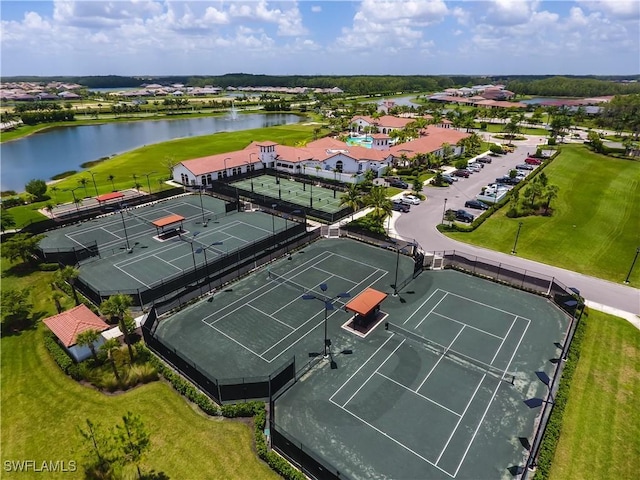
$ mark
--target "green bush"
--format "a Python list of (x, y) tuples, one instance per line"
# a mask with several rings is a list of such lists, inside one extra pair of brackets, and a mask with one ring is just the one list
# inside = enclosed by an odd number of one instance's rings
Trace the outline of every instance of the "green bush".
[(537, 469), (533, 480), (546, 480), (549, 476), (552, 462), (561, 432), (562, 424), (562, 419), (567, 403), (572, 379), (576, 369), (580, 355), (582, 345), (588, 326), (587, 316), (585, 314), (578, 325), (569, 349), (567, 360), (564, 366), (559, 386), (555, 398), (552, 411), (546, 427), (544, 437), (538, 454)]
[(40, 271), (54, 271), (58, 270), (59, 266), (59, 264), (55, 263), (40, 263), (38, 267)]
[[(50, 334), (45, 334), (44, 339), (44, 345), (47, 349), (51, 355), (53, 359), (64, 373), (69, 374), (69, 372), (75, 364), (73, 360), (54, 338)], [(77, 369), (74, 370), (77, 372)]]

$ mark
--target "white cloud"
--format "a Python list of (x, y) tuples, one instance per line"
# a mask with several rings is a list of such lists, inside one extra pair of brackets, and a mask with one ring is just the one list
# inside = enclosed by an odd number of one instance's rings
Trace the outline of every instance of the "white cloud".
[(627, 20), (640, 21), (640, 2), (637, 0), (577, 0), (579, 4), (583, 5), (588, 9), (592, 11), (602, 12), (618, 19)]
[(505, 26), (523, 24), (528, 22), (531, 15), (536, 10), (537, 2), (533, 2), (506, 0), (492, 0), (488, 8), (486, 15), (482, 17), (484, 23), (495, 25), (501, 25)]
[(322, 7), (318, 5), (315, 5), (311, 7), (311, 11), (314, 13), (320, 13), (322, 11)]

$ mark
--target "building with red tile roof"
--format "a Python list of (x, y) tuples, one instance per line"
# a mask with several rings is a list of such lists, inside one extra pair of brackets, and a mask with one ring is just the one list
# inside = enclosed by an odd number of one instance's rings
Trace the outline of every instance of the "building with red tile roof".
[[(76, 344), (78, 335), (83, 332), (93, 329), (102, 332), (109, 329), (109, 325), (91, 311), (86, 305), (82, 304), (59, 314), (44, 319), (43, 321), (48, 328), (52, 331), (59, 341), (76, 361), (81, 361), (90, 356), (92, 351), (87, 347), (81, 347)], [(104, 342), (104, 339), (100, 336), (95, 345), (97, 349)]]

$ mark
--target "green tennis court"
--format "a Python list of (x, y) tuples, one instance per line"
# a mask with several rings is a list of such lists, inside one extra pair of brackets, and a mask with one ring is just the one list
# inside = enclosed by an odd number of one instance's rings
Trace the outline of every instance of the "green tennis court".
[(234, 186), (272, 198), (277, 202), (279, 199), (302, 206), (312, 208), (330, 213), (335, 213), (345, 208), (340, 205), (340, 198), (343, 193), (339, 190), (333, 190), (317, 185), (307, 184), (293, 180), (288, 177), (277, 177), (269, 175), (262, 175), (249, 179), (245, 179), (229, 183)]
[[(414, 271), (412, 258), (346, 239), (322, 239), (273, 264), (270, 271), (260, 270), (210, 298), (158, 322), (155, 338), (197, 370), (224, 383), (246, 384), (271, 374), (295, 356), (298, 381), (274, 400), (272, 436), (284, 453), (294, 444), (346, 478), (442, 479), (455, 478), (473, 479), (507, 477), (513, 465), (520, 465), (527, 452), (519, 439), (531, 437), (537, 413), (522, 402), (529, 397), (544, 395), (546, 387), (538, 381), (535, 371), (553, 372), (549, 360), (559, 357), (558, 344), (564, 342), (570, 319), (544, 298), (454, 271), (429, 271), (421, 274), (396, 296), (392, 295), (396, 260), (399, 266), (398, 278), (404, 279)], [(341, 308), (348, 300), (339, 297), (339, 293), (357, 294), (369, 286), (390, 294), (381, 304), (380, 321), (364, 335), (351, 329), (353, 316)], [(336, 310), (325, 310), (325, 304), (309, 297), (308, 293), (333, 298)], [(322, 356), (325, 336), (330, 340), (327, 359)], [(317, 289), (321, 283), (328, 285), (325, 293)], [(274, 273), (285, 277), (276, 281)]]
[[(80, 265), (80, 279), (99, 292), (132, 291), (149, 288), (153, 284), (182, 275), (186, 272), (210, 263), (219, 257), (228, 255), (256, 241), (273, 235), (293, 225), (292, 221), (259, 211), (247, 212), (225, 212), (225, 202), (206, 195), (185, 195), (150, 205), (126, 210), (49, 232), (39, 245), (46, 252), (61, 248), (86, 245), (94, 241), (98, 243), (100, 257), (93, 257)], [(153, 222), (173, 215), (184, 217), (183, 221), (171, 228), (181, 228), (181, 234), (169, 229), (166, 236), (161, 235)]]

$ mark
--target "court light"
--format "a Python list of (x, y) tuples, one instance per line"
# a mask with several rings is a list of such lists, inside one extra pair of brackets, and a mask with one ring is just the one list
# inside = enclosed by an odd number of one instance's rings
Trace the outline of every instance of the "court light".
[[(335, 310), (334, 301), (340, 298), (349, 298), (352, 296), (347, 292), (342, 292), (331, 297), (319, 296), (312, 293), (307, 293), (300, 296), (304, 300), (318, 300), (322, 302), (324, 306), (324, 337), (323, 358), (329, 357), (328, 348), (331, 344), (331, 340), (328, 337), (327, 333), (328, 311), (331, 310)], [(323, 293), (328, 290), (328, 286), (325, 282), (319, 285), (319, 286)], [(331, 363), (331, 368), (333, 369), (338, 368), (332, 358)], [(314, 357), (319, 354), (314, 353), (310, 353), (309, 356)]]

